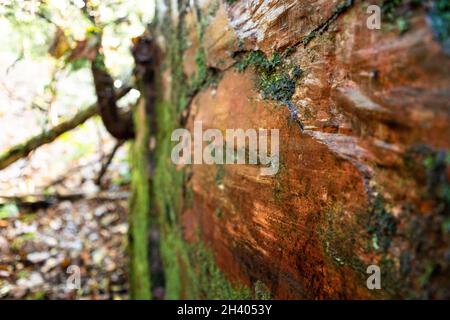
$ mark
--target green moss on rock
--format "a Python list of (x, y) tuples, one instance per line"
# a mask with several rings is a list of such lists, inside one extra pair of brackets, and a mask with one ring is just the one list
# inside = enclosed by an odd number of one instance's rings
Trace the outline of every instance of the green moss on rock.
[(367, 229), (369, 233), (372, 237), (372, 245), (375, 250), (379, 250), (380, 249), (385, 252), (388, 250), (391, 244), (392, 237), (396, 234), (397, 226), (397, 221), (394, 217), (385, 207), (384, 202), (381, 196), (377, 196), (374, 201), (371, 212), (369, 214), (369, 220), (367, 224)]
[(265, 99), (270, 99), (278, 102), (285, 103), (289, 102), (295, 92), (296, 82), (302, 74), (301, 69), (297, 66), (292, 66), (283, 62), (281, 54), (275, 53), (269, 59), (260, 51), (253, 51), (248, 54), (240, 61), (235, 65), (239, 71), (243, 71), (250, 66), (254, 67), (257, 74), (257, 87)]

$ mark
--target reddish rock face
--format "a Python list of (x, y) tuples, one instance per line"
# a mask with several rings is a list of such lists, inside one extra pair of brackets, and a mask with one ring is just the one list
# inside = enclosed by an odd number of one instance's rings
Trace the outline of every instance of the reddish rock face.
[[(296, 299), (421, 297), (426, 298), (449, 298), (449, 198), (441, 193), (449, 190), (450, 108), (450, 60), (434, 37), (424, 9), (411, 10), (410, 28), (402, 34), (386, 22), (380, 31), (366, 28), (366, 4), (358, 1), (341, 12), (335, 8), (344, 1), (272, 1), (252, 0), (219, 7), (208, 19), (203, 41), (191, 40), (196, 45), (185, 52), (185, 70), (194, 75), (192, 64), (195, 46), (205, 43), (207, 67), (221, 70), (222, 77), (218, 83), (194, 96), (186, 128), (193, 130), (193, 121), (203, 121), (203, 129), (275, 128), (280, 130), (280, 170), (275, 176), (261, 176), (258, 165), (193, 165), (185, 169), (193, 173), (188, 185), (195, 195), (191, 205), (182, 215), (186, 241), (197, 241), (195, 230), (201, 230), (200, 237), (211, 248), (220, 269), (234, 282), (251, 286), (258, 280), (263, 282), (276, 298)], [(305, 130), (292, 121), (286, 103), (263, 98), (258, 87), (261, 75), (257, 67), (250, 65), (243, 73), (232, 66), (253, 49), (260, 49), (268, 58), (277, 51), (289, 74), (296, 65), (303, 72), (290, 99)], [(382, 290), (369, 290), (366, 285), (368, 265), (380, 265)]]
[[(289, 114), (286, 109), (258, 99), (250, 74), (227, 72), (216, 89), (210, 89), (198, 95), (193, 103), (191, 120), (202, 121), (205, 129), (212, 128), (280, 128), (281, 169), (276, 176), (260, 176), (260, 167), (253, 165), (226, 165), (220, 166), (192, 165), (192, 188), (194, 192), (193, 210), (186, 211), (184, 221), (195, 221), (202, 231), (204, 239), (214, 250), (218, 264), (235, 279), (250, 284), (262, 278), (277, 298), (322, 298), (342, 296), (349, 297), (357, 292), (355, 274), (342, 273), (343, 277), (324, 267), (329, 263), (334, 264), (324, 254), (327, 244), (327, 219), (336, 219), (330, 223), (341, 225), (343, 233), (349, 232), (349, 239), (341, 239), (349, 257), (358, 246), (351, 238), (355, 224), (355, 214), (368, 206), (361, 175), (355, 167), (331, 153), (325, 145), (306, 135), (302, 135), (296, 125), (288, 125)], [(330, 207), (330, 203), (339, 203), (340, 209)], [(327, 217), (329, 213), (343, 216)], [(366, 295), (363, 290), (358, 295)]]

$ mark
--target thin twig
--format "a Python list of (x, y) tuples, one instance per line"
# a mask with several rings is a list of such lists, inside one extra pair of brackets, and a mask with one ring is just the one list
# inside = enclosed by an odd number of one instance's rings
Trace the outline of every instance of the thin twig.
[(123, 145), (125, 141), (123, 140), (118, 140), (115, 145), (112, 151), (111, 152), (108, 156), (106, 160), (102, 165), (101, 169), (95, 182), (99, 186), (101, 186), (102, 179), (112, 161), (118, 149)]

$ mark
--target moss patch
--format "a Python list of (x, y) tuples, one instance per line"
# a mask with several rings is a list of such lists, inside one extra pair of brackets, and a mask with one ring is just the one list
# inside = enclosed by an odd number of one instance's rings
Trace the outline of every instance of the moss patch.
[(432, 0), (428, 1), (412, 0), (384, 0), (381, 5), (383, 17), (387, 22), (394, 26), (402, 33), (406, 32), (410, 27), (410, 19), (414, 10), (421, 8), (425, 8), (428, 9), (428, 14), (430, 22), (436, 37), (439, 41), (444, 42), (450, 37), (450, 2), (447, 0)]
[(382, 5), (381, 3), (382, 16), (385, 21), (387, 21), (390, 26), (396, 28), (400, 33), (404, 33), (409, 30), (410, 26), (410, 20), (412, 16), (414, 10), (422, 7), (423, 3), (421, 0), (383, 0)]
[(377, 196), (374, 201), (371, 211), (369, 214), (369, 220), (367, 223), (367, 230), (371, 236), (372, 246), (375, 250), (382, 250), (384, 253), (388, 250), (391, 244), (392, 237), (396, 234), (397, 226), (397, 222), (393, 215), (385, 208), (384, 202), (381, 196)]
[[(258, 75), (257, 86), (265, 99), (270, 99), (284, 103), (290, 101), (295, 91), (296, 81), (301, 75), (301, 69), (297, 66), (291, 68), (283, 63), (280, 54), (274, 53), (269, 59), (260, 51), (254, 51), (245, 56), (237, 65), (237, 69), (241, 71), (245, 70), (248, 66), (253, 66)], [(293, 71), (290, 73), (290, 68)]]
[(268, 288), (262, 281), (258, 280), (254, 283), (254, 295), (255, 299), (260, 300), (268, 300), (272, 299), (272, 295), (269, 289)]
[(132, 174), (131, 181), (131, 190), (129, 220), (130, 229), (129, 234), (130, 266), (130, 290), (132, 299), (151, 299), (150, 286), (150, 278), (148, 260), (148, 240), (147, 235), (149, 227), (149, 219), (150, 199), (147, 167), (148, 167), (149, 125), (147, 120), (144, 103), (139, 103), (134, 113), (134, 123), (136, 130), (136, 136), (134, 141), (131, 145), (130, 151), (131, 169)]
[(427, 184), (427, 188), (428, 196), (435, 198), (450, 207), (450, 183), (448, 180), (447, 171), (447, 167), (450, 166), (450, 152), (444, 151), (438, 151), (432, 153), (425, 158), (423, 163), (426, 170)]
[(434, 5), (429, 14), (432, 26), (436, 36), (442, 43), (448, 40), (450, 36), (450, 2), (447, 0), (435, 0)]
[(242, 285), (232, 285), (227, 278), (216, 265), (213, 254), (203, 243), (199, 242), (190, 246), (190, 256), (195, 266), (195, 274), (197, 286), (197, 290), (196, 297), (202, 299), (217, 299), (221, 300), (230, 299), (237, 299), (241, 300), (246, 299), (251, 299), (252, 295), (251, 290)]

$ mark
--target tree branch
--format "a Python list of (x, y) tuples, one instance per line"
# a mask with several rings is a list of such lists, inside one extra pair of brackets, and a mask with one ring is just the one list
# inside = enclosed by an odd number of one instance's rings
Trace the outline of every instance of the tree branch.
[(98, 110), (104, 125), (108, 132), (114, 137), (119, 140), (128, 140), (134, 138), (134, 129), (131, 111), (125, 114), (121, 114), (117, 105), (117, 98), (114, 91), (113, 79), (107, 71), (103, 61), (104, 57), (101, 53), (97, 53), (97, 56), (91, 66), (97, 99)]
[[(14, 146), (4, 153), (0, 155), (0, 171), (18, 160), (27, 156), (33, 151), (41, 146), (52, 142), (61, 135), (77, 127), (93, 116), (98, 113), (98, 108), (96, 104), (81, 111), (69, 120), (65, 121), (51, 129), (43, 132), (31, 138), (25, 142)], [(132, 88), (128, 87), (118, 93), (117, 96), (119, 98), (123, 97)]]
[(101, 168), (101, 169), (95, 182), (99, 186), (101, 185), (102, 179), (107, 170), (108, 167), (111, 163), (118, 149), (123, 145), (125, 141), (121, 140), (120, 140), (118, 141), (117, 141), (113, 149), (106, 159), (105, 163), (104, 161)]

